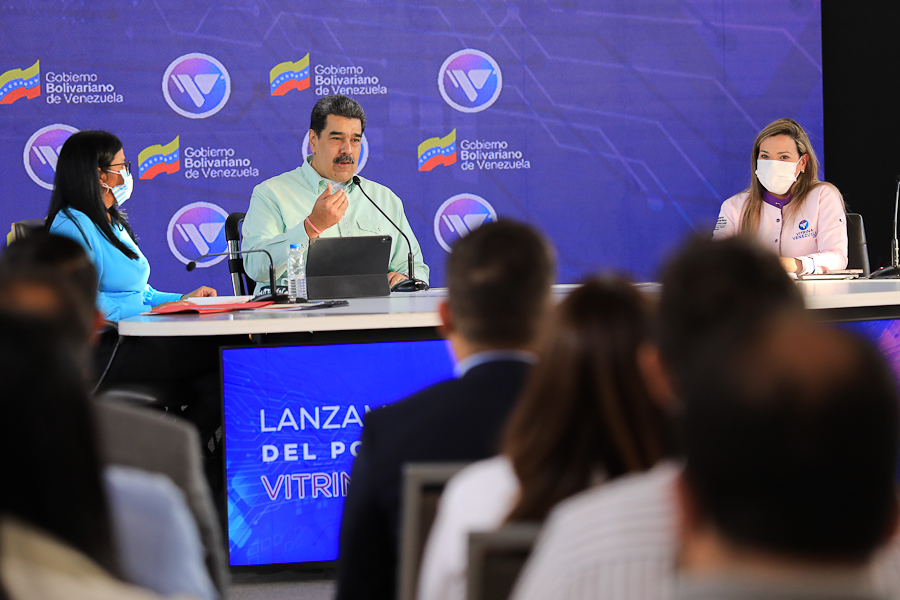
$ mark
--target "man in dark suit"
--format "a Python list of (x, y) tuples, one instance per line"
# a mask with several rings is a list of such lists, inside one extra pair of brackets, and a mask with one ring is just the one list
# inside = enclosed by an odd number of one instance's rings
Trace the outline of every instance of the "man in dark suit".
[(373, 411), (366, 416), (361, 448), (354, 464), (343, 516), (337, 583), (337, 599), (393, 600), (396, 594), (400, 501), (403, 465), (410, 462), (473, 461), (496, 455), (501, 431), (531, 365), (536, 334), (549, 303), (554, 271), (552, 254), (543, 239), (530, 226), (503, 220), (479, 227), (454, 245), (447, 264), (448, 300), (441, 305), (442, 332), (450, 342), (458, 361), (456, 379), (439, 383), (400, 402)]

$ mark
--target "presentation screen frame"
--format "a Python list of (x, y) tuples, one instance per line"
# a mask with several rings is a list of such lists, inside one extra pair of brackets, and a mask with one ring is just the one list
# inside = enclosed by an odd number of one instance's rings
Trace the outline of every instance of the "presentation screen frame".
[[(253, 564), (231, 564), (235, 562), (246, 563), (243, 559), (235, 560), (232, 555), (232, 536), (239, 525), (235, 522), (236, 494), (233, 481), (241, 475), (235, 464), (236, 453), (243, 450), (229, 445), (234, 443), (234, 420), (226, 403), (229, 382), (225, 380), (228, 354), (237, 351), (281, 352), (288, 353), (295, 349), (299, 352), (308, 352), (310, 348), (331, 349), (338, 347), (367, 346), (385, 344), (396, 349), (396, 344), (417, 344), (432, 342), (438, 344), (432, 351), (444, 345), (448, 362), (442, 376), (426, 382), (427, 377), (412, 377), (404, 389), (385, 402), (376, 399), (371, 406), (372, 409), (400, 399), (429, 384), (451, 376), (455, 359), (448, 344), (433, 327), (395, 330), (344, 331), (268, 336), (265, 344), (256, 344), (223, 346), (220, 350), (220, 365), (224, 452), (223, 477), (225, 492), (221, 509), (226, 517), (226, 538), (228, 545), (230, 570), (235, 574), (270, 573), (280, 571), (317, 571), (333, 569), (336, 565), (336, 560), (261, 561)], [(346, 489), (352, 464), (351, 460), (334, 472), (339, 473), (338, 488), (341, 492), (340, 505), (332, 511), (332, 532), (339, 536), (339, 525), (343, 507), (343, 493)], [(335, 442), (345, 444), (345, 450), (360, 437), (361, 427), (355, 424), (356, 417), (363, 418), (365, 413), (341, 411), (341, 420), (350, 419), (346, 435), (336, 435), (349, 438)], [(322, 426), (324, 414), (311, 407), (300, 417), (299, 406), (286, 421), (284, 431), (290, 435), (292, 429), (291, 416), (299, 428), (301, 418), (304, 426), (310, 425), (310, 418), (318, 417)], [(305, 447), (300, 442), (296, 449), (297, 465), (303, 464), (303, 456), (318, 455), (322, 450), (314, 450), (312, 445)], [(292, 479), (292, 495), (297, 495), (300, 486), (306, 486), (305, 492), (312, 496), (311, 479)], [(276, 428), (283, 415), (268, 413), (265, 418), (266, 429)], [(277, 477), (273, 476), (265, 493), (276, 492)], [(404, 365), (394, 370), (392, 376), (409, 373)], [(281, 487), (275, 495), (284, 503), (285, 488)], [(265, 435), (276, 436), (282, 432), (272, 433), (267, 431)], [(355, 435), (350, 431), (354, 426), (358, 428)], [(278, 455), (283, 458), (283, 443)], [(323, 480), (319, 486), (320, 492), (324, 484)], [(326, 454), (326, 462), (332, 462)], [(342, 404), (334, 400), (333, 405)], [(311, 497), (304, 502), (310, 503)]]

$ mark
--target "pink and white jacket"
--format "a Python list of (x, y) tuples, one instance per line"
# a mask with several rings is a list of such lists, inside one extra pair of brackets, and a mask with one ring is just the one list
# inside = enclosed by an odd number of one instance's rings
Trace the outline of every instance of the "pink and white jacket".
[[(848, 257), (848, 242), (846, 216), (840, 195), (834, 187), (828, 184), (821, 184), (810, 192), (801, 210), (786, 222), (784, 209), (791, 200), (790, 195), (781, 201), (765, 191), (757, 238), (762, 245), (782, 257), (794, 257), (802, 262), (801, 274), (816, 273), (846, 269)], [(745, 192), (731, 197), (722, 204), (713, 237), (715, 239), (731, 236), (740, 232), (741, 217), (750, 193)]]

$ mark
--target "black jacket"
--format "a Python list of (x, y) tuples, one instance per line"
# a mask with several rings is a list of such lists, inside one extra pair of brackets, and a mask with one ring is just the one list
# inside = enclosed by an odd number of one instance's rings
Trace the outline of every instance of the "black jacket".
[(481, 460), (498, 454), (499, 436), (523, 384), (530, 365), (516, 360), (501, 360), (483, 363), (473, 367), (461, 378), (438, 383), (397, 403), (376, 409), (366, 415), (360, 450), (354, 464), (344, 510), (341, 532), (341, 544), (337, 578), (337, 599), (395, 600), (397, 583), (400, 506), (403, 464), (411, 462), (461, 462)]

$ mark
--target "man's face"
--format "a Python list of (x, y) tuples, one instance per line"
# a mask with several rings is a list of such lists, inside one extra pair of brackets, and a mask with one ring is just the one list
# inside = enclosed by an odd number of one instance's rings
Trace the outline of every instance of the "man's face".
[(317, 136), (314, 131), (310, 130), (309, 139), (312, 152), (311, 166), (323, 177), (335, 181), (344, 182), (349, 181), (353, 176), (356, 170), (361, 150), (362, 130), (361, 120), (332, 115), (328, 115), (321, 136)]

